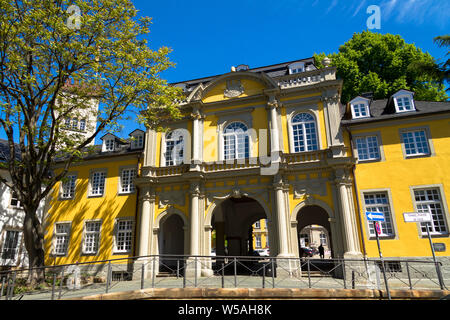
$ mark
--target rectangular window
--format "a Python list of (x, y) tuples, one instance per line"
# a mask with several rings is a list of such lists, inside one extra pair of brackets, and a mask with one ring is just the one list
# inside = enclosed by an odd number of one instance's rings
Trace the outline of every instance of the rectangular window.
[(320, 243), (323, 245), (327, 245), (327, 238), (325, 233), (320, 233)]
[(362, 161), (367, 160), (376, 160), (380, 159), (379, 145), (378, 144), (377, 136), (368, 136), (364, 137), (359, 137), (355, 139), (358, 156), (358, 160)]
[(62, 183), (62, 187), (61, 198), (64, 199), (70, 199), (74, 197), (75, 191), (76, 180), (77, 176), (75, 175), (69, 175), (65, 178), (67, 179), (66, 181)]
[(4, 260), (15, 260), (16, 259), (19, 247), (20, 231), (8, 230), (6, 232), (2, 250), (1, 257)]
[(398, 97), (400, 98), (396, 98), (397, 104), (397, 108), (398, 112), (409, 111), (413, 110), (413, 107), (409, 98), (407, 97)]
[[(364, 193), (365, 209), (366, 212), (382, 212), (385, 218), (385, 222), (379, 222), (380, 227), (381, 231), (380, 237), (390, 237), (394, 236), (394, 232), (391, 214), (389, 201), (388, 197), (387, 192), (378, 192), (374, 193)], [(370, 236), (375, 236), (375, 231), (374, 227), (373, 222), (369, 221), (368, 223)]]
[(432, 223), (424, 222), (426, 223), (421, 223), (421, 230), (423, 235), (427, 235), (427, 229), (429, 226), (430, 234), (447, 234), (448, 232), (445, 219), (445, 214), (442, 203), (440, 192), (438, 188), (431, 188), (429, 189), (424, 189), (414, 190), (414, 194), (416, 207), (419, 212), (430, 212), (432, 216)]
[(106, 172), (104, 171), (97, 171), (92, 173), (91, 180), (91, 190), (90, 195), (93, 196), (102, 196), (104, 193), (106, 176)]
[(429, 155), (430, 153), (427, 136), (425, 130), (415, 130), (413, 131), (402, 132), (402, 138), (404, 146), (405, 151), (407, 156), (412, 156)]
[(86, 121), (85, 119), (81, 119), (80, 122), (80, 131), (85, 131), (86, 127)]
[(105, 143), (105, 146), (104, 151), (114, 151), (114, 141), (115, 143), (114, 139), (106, 139), (104, 143)]
[(115, 241), (116, 245), (116, 249), (115, 252), (129, 252), (131, 251), (132, 241), (133, 225), (133, 221), (131, 220), (119, 220), (117, 221), (116, 230), (116, 237)]
[(353, 104), (354, 118), (362, 118), (367, 117), (369, 116), (366, 105), (364, 104), (355, 104), (354, 106)]
[(261, 239), (261, 235), (255, 235), (255, 247), (257, 248), (261, 248), (262, 246)]
[(73, 130), (77, 130), (78, 128), (78, 120), (75, 118), (73, 118), (72, 121), (72, 128)]
[(99, 246), (100, 237), (101, 221), (90, 221), (85, 223), (85, 230), (84, 241), (83, 252), (86, 254), (95, 254), (98, 252)]
[(134, 140), (132, 140), (132, 148), (134, 149), (138, 148), (142, 148), (143, 146), (143, 141), (144, 139), (143, 135), (138, 135), (134, 137)]
[(11, 207), (20, 208), (22, 208), (22, 206), (19, 200), (18, 201), (18, 196), (16, 192), (12, 191), (10, 206), (11, 204)]
[(55, 226), (54, 247), (54, 254), (57, 255), (66, 255), (68, 247), (70, 235), (70, 227), (71, 227), (70, 223), (56, 223)]
[(120, 193), (132, 193), (135, 191), (135, 187), (133, 181), (133, 180), (136, 176), (136, 169), (132, 168), (134, 169), (122, 169), (121, 174)]

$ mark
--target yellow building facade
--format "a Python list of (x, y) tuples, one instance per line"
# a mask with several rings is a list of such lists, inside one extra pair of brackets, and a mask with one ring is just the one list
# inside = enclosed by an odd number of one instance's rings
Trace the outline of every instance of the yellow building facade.
[[(448, 220), (450, 142), (449, 131), (450, 106), (447, 102), (438, 103), (414, 101), (413, 93), (402, 89), (387, 100), (376, 101), (366, 96), (357, 97), (344, 107), (340, 102), (342, 80), (336, 79), (336, 69), (324, 61), (325, 68), (317, 69), (312, 58), (251, 69), (242, 64), (226, 74), (174, 83), (185, 92), (185, 99), (181, 104), (182, 118), (167, 124), (167, 131), (146, 130), (140, 150), (128, 146), (109, 153), (106, 135), (97, 156), (72, 166), (68, 175), (76, 176), (76, 190), (71, 199), (61, 199), (64, 181), (56, 188), (46, 220), (46, 247), (48, 265), (136, 256), (158, 256), (184, 255), (189, 257), (217, 255), (240, 256), (251, 255), (256, 243), (254, 223), (263, 220), (265, 231), (260, 248), (270, 247), (270, 256), (277, 257), (284, 270), (298, 267), (286, 258), (300, 258), (300, 231), (309, 226), (320, 226), (324, 228), (331, 257), (353, 259), (378, 256), (374, 225), (366, 219), (366, 211), (382, 212), (387, 220), (380, 225), (380, 237), (384, 258), (431, 257), (425, 224), (405, 222), (403, 212), (430, 212), (433, 218), (431, 236), (445, 249), (436, 253), (439, 258), (448, 258)], [(200, 275), (212, 275), (212, 264), (206, 260), (200, 264), (188, 263), (187, 272), (196, 272)], [(90, 186), (101, 177), (106, 178), (102, 196), (89, 195)], [(119, 192), (123, 178), (134, 192)], [(159, 263), (169, 266), (177, 261), (160, 258)], [(123, 170), (135, 168), (135, 172), (124, 175)], [(92, 175), (104, 169), (105, 175)], [(126, 229), (119, 238), (117, 231)], [(59, 251), (64, 244), (68, 250)], [(97, 247), (91, 243), (96, 238)]]

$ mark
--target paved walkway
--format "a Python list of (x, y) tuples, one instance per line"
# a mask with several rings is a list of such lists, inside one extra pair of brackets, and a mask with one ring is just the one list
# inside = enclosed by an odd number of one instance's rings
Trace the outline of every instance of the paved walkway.
[[(222, 288), (222, 280), (224, 288), (271, 288), (324, 289), (385, 289), (384, 283), (381, 281), (379, 288), (374, 280), (372, 285), (365, 283), (355, 283), (352, 288), (352, 282), (348, 280), (345, 287), (343, 280), (330, 277), (304, 277), (300, 278), (278, 277), (277, 278), (256, 276), (226, 276), (223, 278), (219, 276), (200, 277), (195, 284), (195, 278), (187, 278), (183, 286), (183, 278), (169, 277), (157, 277), (153, 280), (145, 279), (143, 289), (156, 288), (199, 288)], [(68, 290), (65, 286), (55, 288), (53, 295), (54, 299), (66, 299), (96, 295), (102, 294), (106, 293), (106, 283), (97, 283), (83, 286), (80, 290)], [(141, 290), (141, 280), (133, 280), (131, 281), (121, 281), (113, 282), (109, 288), (107, 293), (115, 293), (119, 292)], [(52, 299), (52, 293), (50, 290), (34, 294), (30, 294), (16, 295), (13, 300), (19, 299), (24, 300), (48, 300)], [(414, 289), (436, 290), (440, 290), (438, 283), (425, 279), (414, 279), (412, 283)], [(401, 280), (393, 278), (388, 280), (390, 290), (400, 289), (409, 290), (409, 285), (408, 280)]]

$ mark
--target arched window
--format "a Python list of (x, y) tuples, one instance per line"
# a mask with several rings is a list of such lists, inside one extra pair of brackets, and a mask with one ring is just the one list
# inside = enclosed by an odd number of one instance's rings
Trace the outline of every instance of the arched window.
[(224, 160), (233, 159), (238, 159), (249, 158), (249, 139), (248, 130), (246, 125), (240, 122), (233, 122), (225, 127), (223, 134), (224, 150)]
[(318, 141), (316, 127), (316, 123), (314, 118), (311, 114), (307, 113), (300, 113), (293, 117), (292, 122), (293, 140), (294, 152), (300, 152), (318, 150)]
[(183, 163), (184, 157), (184, 142), (183, 135), (179, 132), (173, 131), (166, 134), (165, 143), (165, 165), (168, 166), (179, 165)]

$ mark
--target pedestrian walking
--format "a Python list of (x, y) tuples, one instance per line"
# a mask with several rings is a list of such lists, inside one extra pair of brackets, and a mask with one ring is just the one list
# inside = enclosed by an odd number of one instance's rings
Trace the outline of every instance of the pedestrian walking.
[(321, 260), (322, 259), (324, 258), (324, 248), (321, 243), (320, 246), (318, 248)]

